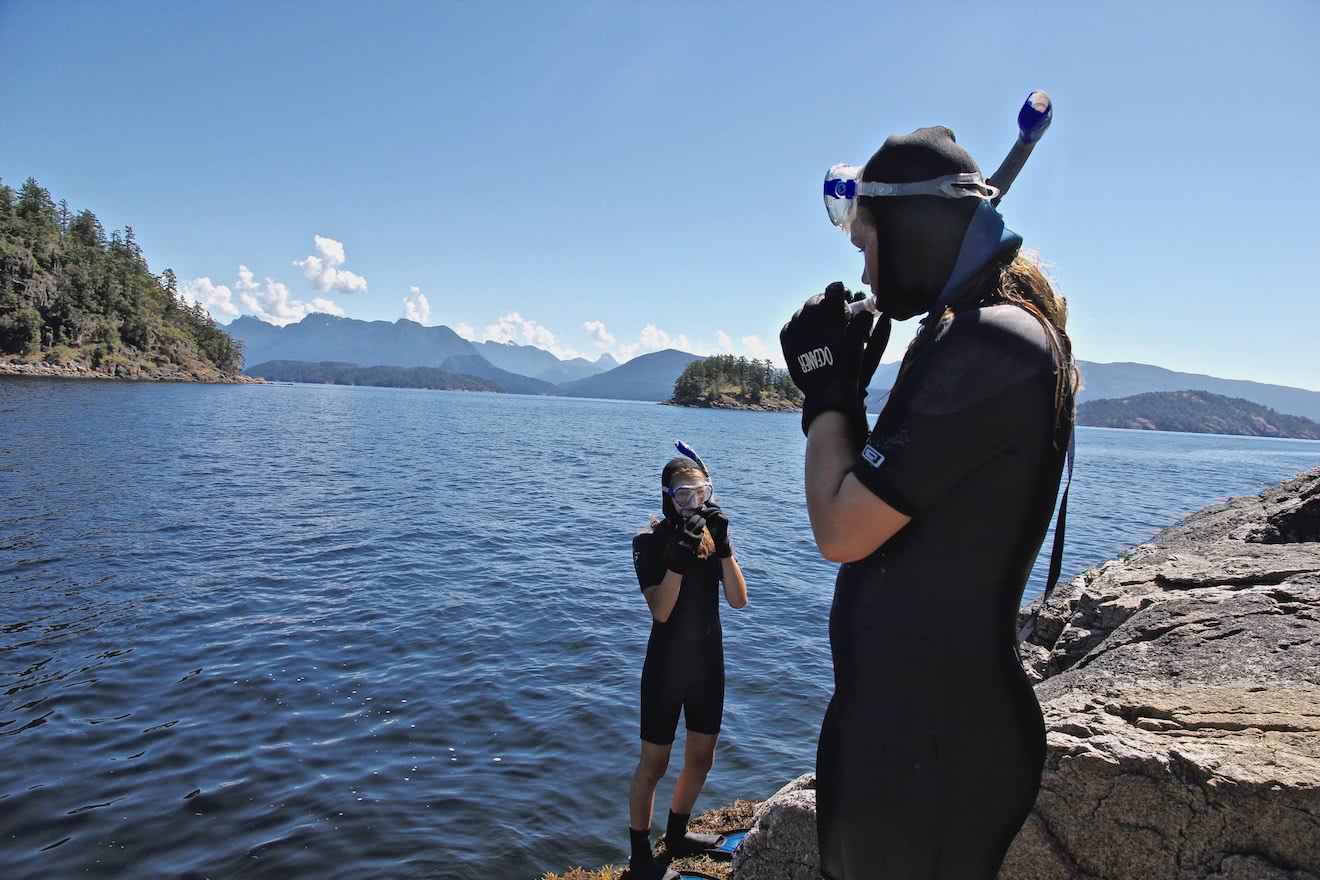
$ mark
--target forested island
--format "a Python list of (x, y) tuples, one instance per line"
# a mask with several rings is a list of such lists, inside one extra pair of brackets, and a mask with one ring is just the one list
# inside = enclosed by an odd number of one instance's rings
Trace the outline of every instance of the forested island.
[(786, 371), (775, 368), (771, 361), (750, 359), (740, 356), (717, 355), (691, 362), (683, 370), (674, 383), (673, 396), (665, 403), (681, 406), (787, 412), (800, 410), (802, 396)]
[(0, 181), (0, 373), (221, 382), (261, 381), (241, 376), (243, 346), (221, 329), (200, 304), (189, 304), (180, 298), (176, 276), (170, 268), (153, 275), (129, 225), (108, 235), (91, 210), (73, 211), (63, 199), (56, 205), (50, 193), (30, 177), (17, 191)]
[(247, 373), (272, 381), (342, 385), (498, 392), (502, 390), (494, 381), (437, 368), (382, 366), (363, 367), (357, 364), (342, 362), (312, 362), (278, 360), (266, 362), (250, 368)]
[(1082, 426), (1272, 437), (1320, 440), (1320, 423), (1298, 416), (1287, 415), (1244, 399), (1228, 397), (1207, 392), (1189, 391), (1143, 393), (1122, 398), (1090, 401), (1077, 407), (1077, 424)]

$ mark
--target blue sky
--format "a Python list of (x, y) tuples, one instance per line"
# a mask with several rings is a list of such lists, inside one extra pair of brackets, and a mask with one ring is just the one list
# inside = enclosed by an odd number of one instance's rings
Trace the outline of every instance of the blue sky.
[[(293, 319), (311, 307), (389, 321), (411, 313), (471, 335), (535, 342), (563, 354), (634, 354), (676, 342), (692, 350), (778, 355), (777, 330), (802, 300), (836, 278), (857, 285), (862, 261), (821, 209), (820, 178), (835, 161), (863, 162), (889, 133), (947, 123), (989, 174), (1013, 141), (1015, 112), (1031, 88), (1046, 88), (1056, 101), (1055, 123), (1002, 207), (1009, 225), (1041, 252), (1070, 303), (1075, 350), (1086, 360), (1147, 362), (1182, 370), (1320, 389), (1320, 308), (1314, 264), (1320, 237), (1310, 189), (1320, 155), (1319, 5), (1310, 0), (1252, 3), (982, 3), (881, 4), (557, 2), (547, 3), (58, 3), (0, 0), (0, 178), (14, 186), (30, 175), (72, 206), (94, 210), (108, 229), (132, 224), (154, 270), (170, 267), (226, 322), (235, 310)], [(886, 360), (897, 359), (907, 335), (898, 334)]]

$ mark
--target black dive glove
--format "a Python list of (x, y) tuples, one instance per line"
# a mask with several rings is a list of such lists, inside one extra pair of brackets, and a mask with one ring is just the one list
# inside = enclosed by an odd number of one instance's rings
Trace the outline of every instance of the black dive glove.
[(701, 508), (700, 514), (705, 518), (706, 527), (710, 531), (716, 547), (716, 556), (720, 558), (727, 558), (732, 557), (734, 552), (729, 535), (729, 520), (727, 516), (719, 506), (713, 502), (709, 502)]
[(663, 557), (667, 569), (681, 574), (685, 574), (700, 563), (698, 552), (706, 523), (705, 518), (695, 512), (678, 522), (671, 522), (670, 540), (665, 545)]
[(850, 316), (847, 305), (853, 298), (841, 282), (833, 282), (824, 292), (809, 299), (781, 330), (780, 337), (782, 351), (792, 379), (804, 395), (802, 428), (805, 435), (812, 421), (823, 412), (836, 411), (844, 413), (848, 420), (850, 437), (859, 449), (865, 439), (867, 427), (864, 400), (867, 386), (874, 374), (889, 338), (890, 320), (884, 317), (876, 324), (871, 312), (864, 310)]

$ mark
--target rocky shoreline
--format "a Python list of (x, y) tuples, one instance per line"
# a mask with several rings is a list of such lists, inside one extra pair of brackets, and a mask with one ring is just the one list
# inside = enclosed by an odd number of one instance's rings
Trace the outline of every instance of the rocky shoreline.
[[(1111, 561), (1055, 589), (1022, 653), (1027, 672), (1042, 679), (1036, 690), (1048, 727), (1048, 761), (1035, 811), (1009, 852), (1001, 877), (1022, 880), (1053, 878), (1177, 878), (1181, 880), (1313, 880), (1320, 872), (1320, 468), (1263, 492), (1204, 509), (1118, 560)], [(1037, 602), (1023, 611), (1022, 623), (1039, 607)]]
[(265, 384), (265, 380), (240, 374), (225, 374), (211, 368), (188, 368), (171, 363), (167, 364), (145, 366), (137, 364), (108, 364), (98, 370), (81, 363), (55, 364), (44, 362), (0, 361), (0, 376), (18, 376), (75, 379), (179, 382), (225, 384)]
[[(1047, 728), (1047, 759), (1036, 807), (1007, 855), (999, 880), (1320, 880), (1320, 473), (1319, 467), (1262, 493), (1206, 508), (1133, 550), (1058, 586), (1043, 608), (1038, 600), (1021, 611), (1020, 625), (1040, 611), (1034, 630), (1020, 647), (1024, 668), (1035, 681)], [(753, 828), (731, 864), (711, 873), (740, 880), (817, 880), (814, 778), (808, 773), (753, 807)], [(618, 873), (603, 871), (574, 876), (612, 878)]]
[(785, 402), (763, 403), (753, 403), (726, 399), (714, 401), (704, 400), (692, 401), (677, 401), (673, 400), (661, 401), (660, 405), (681, 407), (763, 412), (801, 412), (801, 406)]

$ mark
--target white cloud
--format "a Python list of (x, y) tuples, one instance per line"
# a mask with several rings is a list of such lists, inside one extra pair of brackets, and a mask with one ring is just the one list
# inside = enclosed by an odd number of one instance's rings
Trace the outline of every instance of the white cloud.
[(744, 355), (752, 359), (761, 360), (769, 360), (781, 369), (785, 366), (781, 349), (768, 345), (755, 335), (741, 336), (741, 342)]
[(591, 334), (594, 343), (599, 347), (603, 349), (607, 349), (614, 345), (616, 341), (615, 337), (608, 332), (602, 321), (589, 321), (584, 323), (584, 329)]
[(179, 295), (185, 302), (200, 303), (208, 308), (213, 317), (238, 317), (239, 308), (234, 304), (232, 291), (227, 285), (214, 285), (209, 277), (199, 277), (183, 284), (179, 289)]
[(318, 312), (341, 316), (345, 314), (342, 308), (328, 299), (317, 297), (307, 302), (292, 298), (287, 286), (268, 277), (263, 285), (256, 283), (252, 272), (245, 266), (239, 266), (239, 278), (234, 287), (238, 292), (238, 299), (250, 314), (264, 321), (281, 326), (299, 321), (308, 314)]
[(482, 341), (510, 342), (534, 346), (547, 351), (564, 361), (583, 356), (575, 350), (561, 346), (552, 331), (537, 322), (524, 318), (516, 311), (501, 316), (496, 323), (486, 327), (482, 336)]
[(367, 283), (363, 277), (347, 270), (338, 268), (345, 262), (345, 251), (342, 243), (336, 240), (318, 235), (314, 235), (315, 247), (319, 255), (312, 255), (298, 261), (293, 261), (293, 265), (301, 267), (307, 280), (317, 289), (324, 292), (334, 291), (342, 293), (350, 293), (366, 291)]
[(346, 314), (345, 310), (332, 301), (324, 298), (316, 297), (311, 299), (305, 308), (307, 313), (312, 313), (317, 312), (330, 314), (342, 317)]
[[(634, 341), (622, 343), (608, 331), (602, 320), (585, 321), (582, 327), (596, 347), (610, 352), (619, 362), (625, 362), (638, 356), (667, 349), (676, 349), (703, 356), (717, 353), (739, 355), (758, 360), (769, 360), (777, 366), (783, 368), (782, 356), (777, 346), (767, 344), (757, 335), (744, 335), (736, 339), (723, 329), (714, 331), (715, 344), (689, 338), (686, 333), (671, 333), (652, 323), (643, 327)], [(583, 356), (578, 352), (561, 344), (556, 334), (547, 327), (516, 312), (508, 312), (478, 333), (472, 326), (462, 323), (454, 325), (455, 331), (464, 338), (474, 341), (491, 341), (531, 345), (547, 351), (564, 360)], [(417, 288), (412, 288), (414, 296), (422, 296)]]
[(260, 286), (253, 281), (253, 273), (244, 265), (240, 265), (238, 273), (239, 278), (234, 287), (241, 292), (250, 292), (258, 290)]
[(430, 318), (431, 308), (425, 294), (421, 293), (420, 288), (414, 286), (410, 288), (411, 296), (403, 298), (404, 308), (402, 318), (426, 325)]
[(693, 347), (686, 334), (671, 335), (654, 324), (648, 324), (642, 329), (637, 342), (618, 345), (616, 356), (622, 361), (629, 360), (639, 355), (673, 348), (697, 354), (702, 352), (693, 351)]
[(612, 352), (619, 361), (626, 361), (641, 355), (672, 348), (699, 355), (724, 354), (740, 355), (755, 360), (771, 360), (778, 368), (784, 366), (781, 354), (777, 347), (767, 344), (757, 335), (744, 335), (736, 341), (724, 330), (716, 330), (714, 346), (698, 340), (690, 340), (686, 333), (671, 334), (653, 324), (649, 324), (641, 330), (636, 342), (618, 344)]
[(314, 297), (305, 302), (292, 297), (286, 285), (267, 278), (264, 284), (257, 283), (251, 270), (240, 264), (237, 280), (231, 286), (214, 284), (209, 277), (199, 277), (180, 285), (180, 295), (186, 302), (201, 302), (215, 318), (234, 318), (244, 311), (264, 321), (281, 326), (298, 321), (308, 314), (319, 312), (342, 316), (346, 313), (339, 305), (326, 298)]

